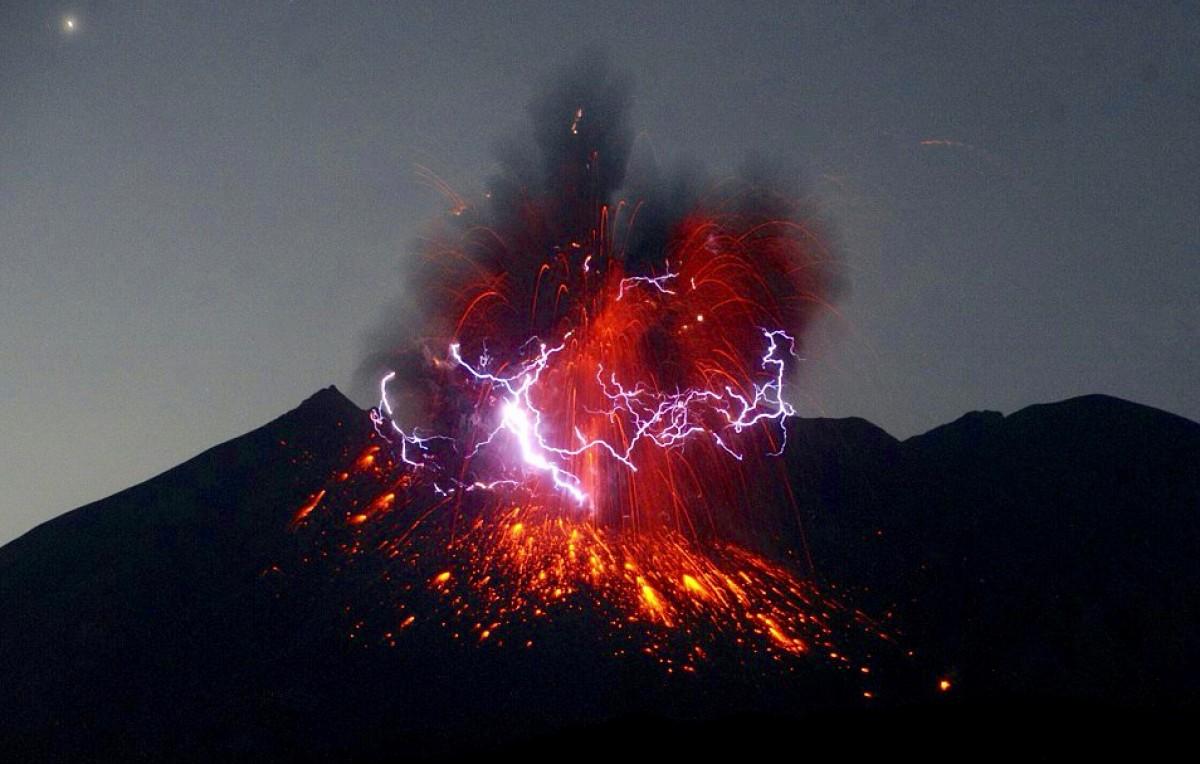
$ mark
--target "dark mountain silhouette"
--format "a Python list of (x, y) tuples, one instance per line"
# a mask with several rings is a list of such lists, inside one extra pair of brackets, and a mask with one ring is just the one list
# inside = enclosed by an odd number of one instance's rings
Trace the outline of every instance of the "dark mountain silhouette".
[(6, 752), (53, 758), (253, 756), (405, 757), (517, 746), (509, 753), (547, 759), (588, 739), (584, 753), (621, 752), (629, 740), (655, 739), (636, 750), (715, 753), (722, 745), (775, 745), (809, 729), (805, 748), (846, 746), (845, 730), (887, 726), (912, 732), (934, 718), (961, 728), (1000, 718), (1028, 728), (1073, 714), (1090, 720), (1160, 718), (1200, 701), (1200, 613), (1200, 424), (1113, 397), (1089, 396), (1025, 409), (1009, 416), (979, 411), (904, 442), (861, 419), (795, 420), (779, 469), (789, 482), (799, 511), (767, 500), (729, 534), (764, 553), (812, 565), (826, 585), (900, 633), (897, 654), (880, 657), (885, 692), (865, 710), (857, 687), (818, 665), (775, 678), (741, 668), (682, 678), (599, 654), (587, 614), (559, 621), (537, 651), (497, 652), (459, 646), (433, 632), (415, 633), (395, 650), (366, 649), (346, 636), (347, 596), (372, 597), (369, 576), (343, 582), (323, 569), (297, 573), (274, 565), (305, 554), (305, 539), (286, 531), (294, 510), (359, 449), (372, 427), (363, 412), (330, 387), (268, 425), (204, 453), (154, 479), (45, 523), (0, 549), (0, 742)]
[(829, 578), (861, 589), (876, 608), (894, 606), (913, 644), (939, 662), (964, 693), (991, 697), (1017, 695), (1096, 700), (1127, 706), (1194, 704), (1200, 696), (1198, 637), (1200, 591), (1200, 425), (1177, 416), (1110, 397), (1095, 395), (1026, 408), (1006, 418), (997, 412), (977, 412), (900, 443), (864, 423), (798, 423), (814, 435), (807, 446), (791, 450), (792, 472), (818, 569)]

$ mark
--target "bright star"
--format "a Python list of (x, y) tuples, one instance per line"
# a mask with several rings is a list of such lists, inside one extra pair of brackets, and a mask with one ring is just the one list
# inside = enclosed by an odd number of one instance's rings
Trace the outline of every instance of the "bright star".
[(77, 31), (79, 26), (77, 19), (72, 16), (65, 16), (62, 21), (62, 28), (65, 33), (71, 34)]

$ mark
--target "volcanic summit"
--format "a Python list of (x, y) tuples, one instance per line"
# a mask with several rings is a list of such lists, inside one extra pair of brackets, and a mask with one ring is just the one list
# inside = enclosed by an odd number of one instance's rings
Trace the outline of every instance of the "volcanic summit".
[[(558, 595), (534, 589), (513, 600), (539, 574), (460, 555), (470, 524), (407, 548), (428, 560), (388, 554), (397, 527), (315, 504), (297, 525), (297, 512), (359, 462), (378, 437), (368, 415), (330, 387), (282, 417), (135, 487), (47, 522), (0, 550), (1, 686), (8, 713), (0, 730), (7, 749), (45, 756), (230, 754), (386, 756), (456, 754), (531, 741), (642, 733), (649, 723), (667, 740), (712, 741), (717, 729), (754, 729), (760, 740), (776, 739), (795, 725), (881, 724), (932, 704), (957, 720), (1084, 709), (1091, 719), (1184, 707), (1197, 701), (1196, 605), (1200, 424), (1119, 399), (1091, 395), (1002, 415), (982, 411), (902, 442), (861, 420), (790, 419), (784, 470), (801, 513), (767, 504), (739, 539), (720, 530), (718, 568), (765, 576), (769, 603), (794, 603), (796, 620), (750, 626), (720, 619), (716, 605), (688, 610), (683, 574), (677, 591), (647, 570), (666, 620), (643, 600), (597, 607), (601, 583)], [(720, 597), (713, 571), (699, 565), (688, 576), (711, 597)], [(502, 580), (453, 586), (480, 565)], [(805, 646), (793, 652), (771, 641), (771, 625)], [(479, 623), (475, 613), (500, 614), (501, 624)], [(835, 642), (855, 664), (828, 657)]]

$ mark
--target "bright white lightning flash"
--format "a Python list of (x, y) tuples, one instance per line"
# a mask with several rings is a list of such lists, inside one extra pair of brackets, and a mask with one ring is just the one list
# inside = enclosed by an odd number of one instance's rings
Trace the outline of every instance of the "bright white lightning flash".
[[(786, 429), (781, 422), (797, 412), (782, 396), (786, 364), (783, 351), (794, 356), (794, 339), (782, 330), (761, 330), (768, 343), (760, 367), (770, 375), (766, 382), (753, 385), (753, 395), (745, 395), (727, 386), (723, 390), (693, 389), (667, 394), (650, 391), (643, 383), (627, 389), (612, 374), (605, 380), (602, 367), (597, 369), (596, 380), (611, 405), (608, 411), (591, 412), (625, 419), (630, 436), (622, 449), (602, 439), (588, 440), (576, 429), (577, 444), (571, 447), (553, 445), (545, 431), (543, 414), (534, 401), (534, 390), (555, 355), (562, 351), (566, 342), (552, 348), (540, 342), (537, 356), (523, 363), (515, 374), (505, 377), (485, 371), (489, 359), (484, 355), (476, 365), (464, 360), (459, 343), (449, 345), (450, 358), (476, 381), (489, 384), (503, 392), (494, 429), (468, 453), (468, 457), (503, 440), (513, 443), (524, 467), (549, 476), (555, 487), (583, 506), (589, 501), (580, 477), (564, 466), (570, 458), (598, 448), (632, 471), (637, 471), (633, 453), (642, 441), (663, 449), (679, 447), (692, 437), (706, 437), (739, 461), (744, 457), (727, 443), (727, 431), (737, 433), (765, 421), (777, 421), (783, 434), (779, 454), (786, 444)], [(381, 430), (387, 420), (392, 434), (399, 436), (400, 460), (415, 468), (427, 466), (427, 461), (416, 461), (409, 449), (424, 457), (432, 440), (451, 440), (445, 436), (422, 436), (404, 431), (392, 419), (393, 411), (387, 395), (387, 384), (395, 377), (394, 371), (382, 378), (380, 406), (371, 413), (380, 435), (393, 440)], [(466, 483), (451, 478), (451, 483), (465, 491), (517, 485), (513, 480)]]

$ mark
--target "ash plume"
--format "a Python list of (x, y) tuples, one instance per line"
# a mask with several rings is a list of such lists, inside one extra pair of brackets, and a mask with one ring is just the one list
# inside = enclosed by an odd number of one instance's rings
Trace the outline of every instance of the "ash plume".
[[(800, 185), (798, 172), (761, 157), (749, 159), (733, 174), (716, 178), (696, 161), (664, 169), (645, 152), (637, 153), (631, 124), (632, 82), (602, 55), (587, 55), (552, 79), (530, 103), (524, 130), (498, 141), (493, 148), (499, 170), (486, 181), (483, 194), (436, 219), (399, 264), (401, 293), (365, 338), (365, 352), (356, 377), (356, 390), (373, 395), (380, 376), (395, 371), (399, 418), (424, 417), (441, 382), (435, 367), (448, 342), (462, 335), (466, 296), (494, 290), (502, 294), (485, 341), (512, 350), (533, 336), (548, 337), (590, 309), (577, 270), (598, 272), (613, 264), (628, 278), (663, 274), (690, 222), (705, 215), (746, 237), (769, 239), (754, 256), (769, 298), (779, 305), (777, 323), (799, 339), (815, 314), (838, 298), (844, 286), (831, 232)], [(674, 351), (663, 337), (673, 325), (666, 310), (649, 338), (670, 365)], [(573, 258), (574, 275), (546, 277), (545, 266)], [(561, 309), (563, 289), (577, 310)]]

